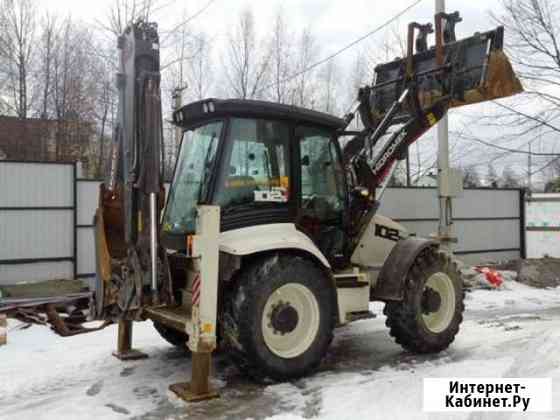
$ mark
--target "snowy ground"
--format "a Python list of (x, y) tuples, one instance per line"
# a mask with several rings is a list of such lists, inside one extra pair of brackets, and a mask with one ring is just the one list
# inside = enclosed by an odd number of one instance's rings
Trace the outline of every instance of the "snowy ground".
[[(372, 320), (364, 320), (339, 329), (329, 353), (319, 372), (310, 377), (291, 383), (271, 385), (255, 385), (239, 374), (221, 354), (215, 358), (220, 399), (189, 405), (175, 398), (167, 389), (167, 385), (190, 378), (190, 362), (183, 352), (172, 347), (159, 338), (149, 322), (135, 325), (134, 344), (150, 355), (150, 359), (123, 363), (110, 356), (117, 335), (114, 326), (99, 332), (71, 338), (60, 338), (39, 325), (21, 331), (16, 321), (9, 322), (8, 345), (0, 348), (0, 419), (7, 419), (152, 419), (257, 419), (271, 417), (275, 420), (287, 420), (318, 417), (324, 419), (470, 419), (560, 419), (560, 288), (545, 290), (508, 282), (509, 291), (478, 290), (468, 294), (465, 318), (460, 334), (448, 350), (438, 355), (418, 356), (404, 352), (389, 337), (382, 314)], [(447, 376), (464, 377), (553, 377), (553, 413), (458, 413), (453, 415), (422, 412), (422, 378)], [(382, 305), (374, 305), (373, 310), (380, 314)]]

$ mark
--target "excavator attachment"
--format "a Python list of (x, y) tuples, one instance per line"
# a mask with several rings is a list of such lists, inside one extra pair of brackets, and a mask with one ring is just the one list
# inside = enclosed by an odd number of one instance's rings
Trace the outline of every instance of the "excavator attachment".
[[(410, 24), (409, 29), (408, 57), (376, 66), (374, 84), (363, 91), (361, 101), (367, 102), (367, 106), (362, 107), (362, 118), (370, 127), (374, 127), (385, 115), (392, 105), (403, 93), (406, 89), (410, 89), (410, 98), (393, 118), (396, 123), (407, 120), (412, 114), (425, 111), (438, 103), (444, 102), (447, 109), (503, 98), (522, 92), (523, 88), (503, 50), (504, 27), (501, 27), (460, 40), (455, 40), (454, 23), (460, 20), (457, 12), (449, 15), (444, 14), (436, 16), (436, 26), (445, 26), (439, 38), (436, 34), (436, 45), (428, 49), (426, 40), (427, 34), (433, 32), (431, 25)], [(420, 31), (419, 35), (413, 43), (415, 29)], [(413, 50), (414, 43), (416, 47), (416, 54)]]

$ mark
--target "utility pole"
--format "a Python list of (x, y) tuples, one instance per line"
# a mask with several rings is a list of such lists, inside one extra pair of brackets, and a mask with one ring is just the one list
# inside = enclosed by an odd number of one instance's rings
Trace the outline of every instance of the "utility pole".
[(529, 150), (528, 157), (528, 190), (531, 191), (532, 185), (532, 154), (531, 143), (533, 142), (529, 142), (528, 147), (528, 152)]
[[(450, 180), (448, 128), (448, 115), (446, 114), (439, 122), (437, 126), (438, 150), (438, 182), (439, 212), (438, 237), (440, 239), (442, 247), (447, 252), (452, 253), (452, 239), (453, 235), (452, 214), (452, 198), (449, 190)], [(445, 0), (435, 0), (435, 10), (436, 16), (441, 13), (445, 13)], [(443, 27), (439, 27), (436, 23), (436, 36), (443, 42)], [(445, 63), (438, 62), (439, 67)]]

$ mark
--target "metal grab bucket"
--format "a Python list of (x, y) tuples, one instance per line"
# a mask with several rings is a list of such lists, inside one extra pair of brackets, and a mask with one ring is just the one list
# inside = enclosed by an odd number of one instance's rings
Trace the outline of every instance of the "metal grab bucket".
[(464, 100), (455, 99), (450, 103), (450, 108), (455, 108), (467, 105), (508, 97), (523, 92), (523, 86), (516, 75), (508, 58), (502, 50), (496, 50), (491, 52), (488, 60), (485, 78), (482, 82), (479, 87), (465, 91)]
[(417, 111), (417, 107), (425, 111), (443, 100), (446, 108), (455, 108), (471, 104), (508, 97), (524, 91), (508, 58), (503, 51), (504, 31), (502, 27), (482, 33), (477, 33), (467, 38), (435, 47), (380, 65), (375, 68), (375, 81), (369, 90), (369, 106), (365, 124), (375, 127), (388, 111), (392, 105), (402, 94), (405, 89), (412, 89), (418, 101), (407, 101), (395, 116), (394, 122), (408, 121)]

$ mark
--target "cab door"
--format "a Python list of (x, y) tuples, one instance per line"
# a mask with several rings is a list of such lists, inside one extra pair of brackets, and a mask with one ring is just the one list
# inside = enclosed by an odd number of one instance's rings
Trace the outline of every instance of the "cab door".
[(346, 239), (344, 232), (344, 213), (346, 205), (346, 193), (343, 170), (337, 145), (332, 139), (332, 130), (307, 126), (297, 126), (295, 132), (296, 142), (298, 147), (299, 157), (300, 202), (299, 206), (298, 224), (302, 230), (308, 234), (331, 263), (335, 265), (338, 260), (344, 257), (344, 247)]

